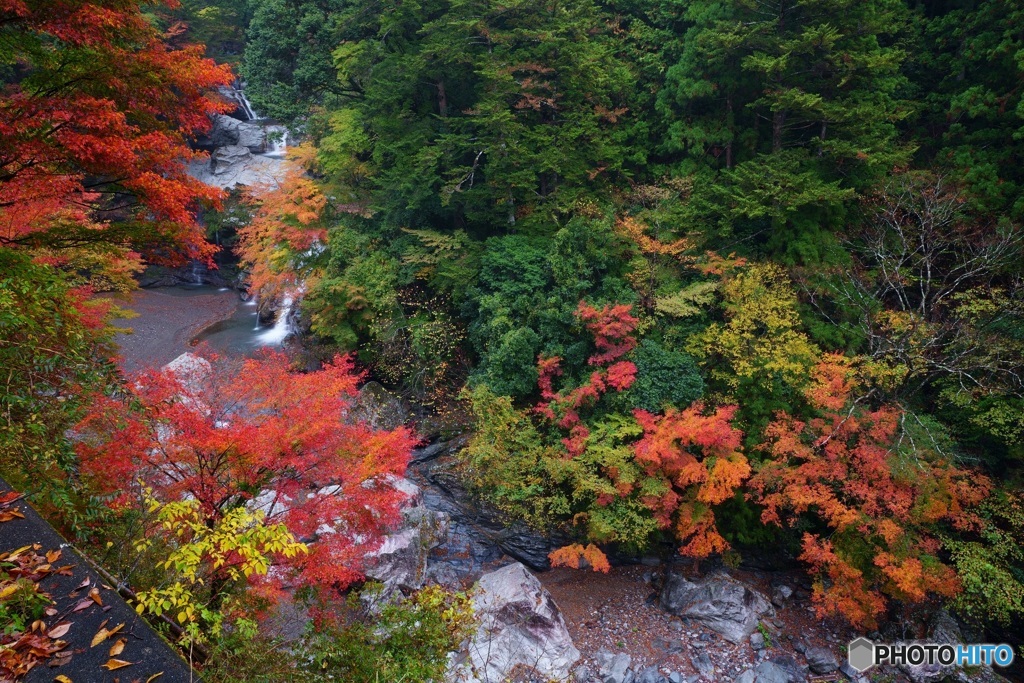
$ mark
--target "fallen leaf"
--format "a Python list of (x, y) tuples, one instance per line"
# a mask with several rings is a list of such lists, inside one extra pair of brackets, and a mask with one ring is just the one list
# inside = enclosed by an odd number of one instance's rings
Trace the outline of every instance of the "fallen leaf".
[(124, 627), (124, 623), (122, 623), (110, 630), (103, 627), (100, 628), (93, 638), (91, 643), (91, 647), (94, 647), (103, 642), (111, 636), (117, 633)]
[(73, 683), (71, 679), (64, 675), (58, 675), (53, 679), (58, 683)]
[(54, 668), (66, 665), (72, 660), (73, 653), (69, 651), (62, 652), (59, 652), (52, 656), (49, 663), (50, 667)]
[(68, 623), (63, 623), (55, 626), (49, 631), (47, 633), (48, 636), (55, 639), (64, 636), (69, 630), (72, 624)]
[(94, 587), (88, 592), (88, 597), (94, 601), (97, 605), (103, 606), (102, 598), (101, 597), (98, 588)]
[(88, 608), (94, 604), (90, 599), (85, 599), (78, 602), (72, 611), (75, 612), (79, 612), (84, 610)]
[(101, 665), (102, 667), (107, 669), (111, 671), (114, 670), (129, 666), (134, 664), (134, 663), (122, 660), (112, 658), (105, 664)]
[(59, 549), (47, 551), (46, 556), (48, 563), (53, 563), (60, 558), (62, 551)]
[(162, 671), (157, 673), (150, 676), (146, 681), (146, 683), (150, 683), (156, 679), (157, 678), (163, 675), (164, 671), (163, 673)]
[(44, 613), (48, 616), (55, 616), (58, 612), (57, 608), (49, 607), (44, 610)]
[(115, 657), (123, 652), (126, 643), (126, 639), (121, 638), (112, 645), (109, 651), (109, 657)]
[(86, 577), (76, 588), (75, 590), (81, 589), (86, 587), (90, 585), (91, 581), (90, 577)]

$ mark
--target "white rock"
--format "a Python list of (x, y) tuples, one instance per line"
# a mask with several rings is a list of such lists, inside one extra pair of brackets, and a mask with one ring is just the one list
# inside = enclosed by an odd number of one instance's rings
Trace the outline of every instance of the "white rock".
[(462, 658), (454, 657), (445, 680), (462, 683), (500, 683), (506, 680), (514, 667), (522, 665), (533, 669), (546, 680), (567, 680), (571, 666), (581, 657), (572, 641), (557, 605), (535, 577), (519, 562), (480, 577), (478, 591), (471, 601), (480, 624), (476, 633), (471, 639)]

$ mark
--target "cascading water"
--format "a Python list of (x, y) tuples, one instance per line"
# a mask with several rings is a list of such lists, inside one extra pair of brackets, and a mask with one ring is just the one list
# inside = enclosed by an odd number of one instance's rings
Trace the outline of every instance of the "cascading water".
[(235, 97), (241, 106), (242, 111), (246, 116), (248, 121), (255, 121), (258, 117), (252, 107), (251, 103), (246, 96), (243, 89), (233, 88)]
[(286, 127), (278, 125), (267, 125), (263, 127), (267, 133), (268, 147), (263, 156), (278, 158), (284, 158), (287, 151), (287, 141), (288, 133)]
[(284, 295), (273, 326), (265, 332), (261, 334), (257, 337), (257, 344), (262, 345), (280, 345), (292, 332), (290, 320), (294, 302), (293, 295)]

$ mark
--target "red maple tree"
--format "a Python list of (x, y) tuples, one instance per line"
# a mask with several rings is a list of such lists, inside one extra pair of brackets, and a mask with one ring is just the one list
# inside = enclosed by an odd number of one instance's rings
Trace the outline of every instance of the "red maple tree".
[(415, 439), (409, 429), (376, 430), (343, 418), (360, 379), (349, 358), (339, 356), (316, 372), (294, 373), (284, 353), (268, 353), (229, 370), (218, 369), (216, 356), (194, 356), (161, 370), (143, 372), (132, 381), (130, 401), (99, 395), (78, 427), (78, 451), (84, 476), (96, 490), (110, 495), (112, 506), (137, 504), (143, 484), (160, 501), (198, 500), (202, 514), (213, 524), (238, 505), (254, 506), (266, 513), (266, 524), (283, 523), (298, 539), (313, 540), (309, 552), (295, 560), (299, 581), (311, 585), (342, 588), (361, 578), (361, 559), (378, 545), (386, 530), (398, 520), (399, 506), (406, 496), (394, 486), (395, 478), (403, 475)]
[(610, 390), (623, 391), (629, 388), (635, 379), (636, 367), (634, 363), (620, 359), (634, 348), (637, 342), (633, 334), (638, 320), (630, 314), (631, 306), (627, 304), (606, 305), (598, 309), (581, 300), (576, 312), (576, 318), (585, 323), (593, 337), (597, 352), (588, 359), (588, 364), (598, 366), (585, 383), (573, 389), (556, 392), (553, 385), (555, 379), (562, 374), (560, 357), (538, 358), (538, 383), (543, 400), (535, 408), (536, 412), (557, 423), (559, 427), (569, 430), (569, 436), (563, 440), (569, 458), (582, 454), (589, 431), (580, 418), (579, 410), (586, 406), (591, 406)]
[(227, 108), (210, 89), (231, 81), (230, 70), (204, 58), (201, 45), (170, 49), (134, 0), (0, 0), (0, 21), (4, 34), (4, 66), (9, 70), (0, 99), (0, 246), (76, 247), (100, 243), (146, 250), (152, 257), (174, 262), (187, 258), (207, 258), (211, 252), (192, 210), (195, 201), (216, 201), (221, 193), (188, 176), (186, 163), (193, 155), (186, 141), (209, 127), (209, 114)]

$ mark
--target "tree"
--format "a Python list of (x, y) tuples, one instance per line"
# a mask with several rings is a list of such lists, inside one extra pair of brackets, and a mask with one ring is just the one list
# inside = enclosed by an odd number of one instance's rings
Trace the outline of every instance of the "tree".
[(327, 230), (323, 221), (327, 200), (317, 183), (297, 164), (291, 163), (282, 177), (271, 187), (259, 187), (249, 193), (248, 202), (255, 209), (252, 219), (238, 231), (239, 241), (237, 251), (243, 264), (249, 268), (249, 292), (260, 297), (277, 298), (298, 287), (300, 282), (314, 273), (317, 257), (325, 248)]
[(1016, 225), (977, 214), (963, 190), (950, 179), (927, 172), (909, 172), (895, 176), (864, 200), (866, 217), (863, 226), (852, 233), (847, 245), (856, 262), (833, 287), (833, 295), (840, 308), (855, 313), (854, 335), (863, 340), (865, 354), (885, 368), (879, 386), (889, 396), (901, 400), (937, 382), (946, 384), (948, 393), (962, 404), (987, 394), (1004, 393), (1021, 397), (1024, 385), (1020, 370), (1021, 347), (1017, 330), (1024, 320), (1019, 262), (1024, 250), (1024, 237)]
[(139, 491), (129, 483), (141, 480), (158, 503), (196, 500), (199, 523), (213, 528), (240, 507), (262, 511), (267, 525), (282, 524), (298, 539), (313, 541), (309, 554), (294, 556), (292, 564), (301, 583), (328, 588), (343, 588), (360, 578), (361, 558), (378, 544), (386, 528), (395, 522), (403, 495), (392, 486), (393, 477), (402, 476), (415, 437), (404, 427), (382, 432), (342, 418), (359, 381), (350, 360), (339, 356), (321, 370), (301, 374), (290, 371), (287, 357), (272, 352), (234, 368), (216, 368), (216, 358), (187, 357), (187, 361), (158, 371), (144, 372), (129, 384), (130, 399), (100, 395), (78, 427), (77, 450), (88, 485), (111, 497), (113, 505), (138, 503)]
[(964, 185), (973, 208), (992, 216), (1005, 215), (1019, 222), (1024, 215), (1020, 166), (1016, 161), (1021, 153), (1023, 100), (1021, 87), (1024, 71), (1019, 55), (1024, 42), (1015, 27), (1024, 19), (1024, 8), (1015, 2), (995, 3), (971, 1), (950, 3), (928, 3), (922, 6), (923, 37), (920, 47), (920, 65), (915, 75), (922, 101), (915, 139), (922, 147), (922, 159), (938, 172), (948, 174)]
[(810, 376), (810, 370), (818, 359), (819, 351), (802, 330), (798, 313), (796, 296), (784, 270), (770, 262), (742, 267), (725, 275), (721, 284), (724, 321), (713, 323), (689, 339), (687, 349), (706, 369), (725, 402), (737, 402), (747, 420), (761, 426), (778, 409), (792, 410)]
[(855, 364), (841, 355), (828, 355), (817, 366), (806, 396), (819, 415), (804, 422), (781, 411), (766, 429), (765, 458), (750, 482), (754, 500), (764, 506), (762, 522), (778, 524), (810, 518), (812, 525), (803, 535), (801, 559), (808, 563), (815, 578), (813, 598), (821, 612), (841, 614), (856, 626), (874, 626), (887, 607), (887, 598), (918, 603), (933, 595), (952, 597), (961, 589), (956, 572), (941, 559), (939, 532), (946, 528), (965, 531), (977, 525), (978, 517), (970, 510), (987, 496), (992, 484), (982, 474), (957, 468), (936, 434), (915, 416), (892, 404), (872, 409), (851, 399), (858, 384)]
[(341, 37), (343, 13), (347, 3), (337, 0), (271, 0), (252, 4), (254, 9), (249, 23), (241, 72), (246, 81), (247, 94), (258, 112), (289, 124), (301, 122), (312, 106), (321, 106), (330, 101), (331, 94), (340, 91), (340, 84), (335, 73), (331, 56)]
[(84, 401), (83, 392), (100, 388), (113, 379), (115, 371), (112, 366), (95, 360), (111, 355), (110, 335), (103, 325), (110, 303), (89, 299), (87, 289), (72, 287), (56, 268), (35, 261), (26, 253), (0, 247), (0, 364), (4, 369), (0, 395), (0, 469), (8, 482), (24, 491), (53, 490), (66, 485), (66, 468), (71, 467), (74, 459), (64, 434), (77, 420)]
[(124, 251), (144, 250), (152, 257), (167, 260), (208, 257), (211, 251), (191, 209), (196, 201), (215, 201), (220, 194), (186, 174), (186, 161), (193, 156), (186, 141), (209, 126), (209, 114), (226, 108), (208, 90), (231, 80), (229, 71), (202, 57), (201, 46), (169, 49), (134, 2), (45, 2), (30, 0), (7, 4), (0, 12), (0, 24), (5, 46), (0, 54), (4, 75), (4, 94), (0, 106), (0, 247), (34, 246), (59, 247), (106, 244)]

